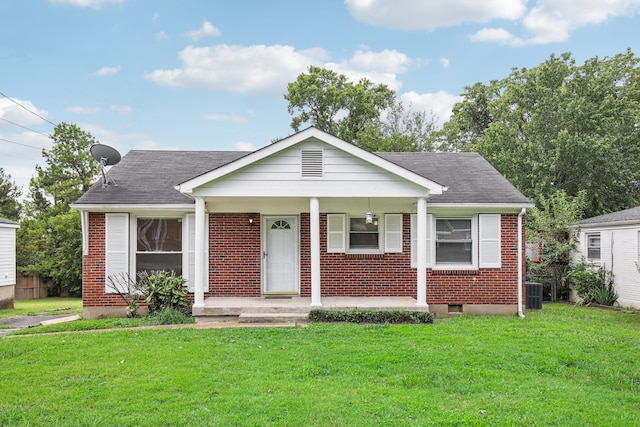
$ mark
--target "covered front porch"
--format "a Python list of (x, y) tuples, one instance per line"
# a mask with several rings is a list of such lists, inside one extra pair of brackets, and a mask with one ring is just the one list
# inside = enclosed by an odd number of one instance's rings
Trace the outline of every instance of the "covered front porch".
[(226, 321), (235, 321), (249, 323), (282, 322), (303, 323), (308, 321), (308, 315), (311, 309), (338, 310), (376, 310), (429, 311), (428, 307), (416, 305), (416, 299), (409, 297), (322, 297), (322, 307), (311, 307), (311, 297), (289, 296), (263, 296), (261, 297), (209, 297), (204, 300), (204, 306), (193, 306), (193, 315), (197, 322)]

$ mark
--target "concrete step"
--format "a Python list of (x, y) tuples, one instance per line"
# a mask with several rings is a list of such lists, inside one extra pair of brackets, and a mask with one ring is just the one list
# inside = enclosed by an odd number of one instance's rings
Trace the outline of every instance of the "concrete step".
[(308, 322), (308, 313), (294, 312), (279, 312), (275, 313), (269, 312), (243, 312), (238, 317), (238, 322), (243, 323), (289, 323)]

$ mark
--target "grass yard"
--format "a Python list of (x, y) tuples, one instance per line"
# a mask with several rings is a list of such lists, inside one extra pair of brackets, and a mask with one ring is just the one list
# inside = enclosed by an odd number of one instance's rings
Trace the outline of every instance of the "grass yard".
[(82, 298), (68, 298), (52, 297), (48, 298), (27, 300), (14, 300), (14, 309), (0, 310), (0, 318), (5, 318), (23, 315), (50, 314), (54, 315), (57, 314), (82, 314)]
[(173, 426), (384, 426), (448, 426), (631, 426), (640, 424), (640, 315), (558, 304), (548, 304), (541, 312), (529, 313), (525, 320), (514, 317), (461, 317), (437, 320), (433, 325), (380, 326), (343, 324), (319, 324), (287, 329), (174, 329), (86, 332), (0, 338), (0, 425)]

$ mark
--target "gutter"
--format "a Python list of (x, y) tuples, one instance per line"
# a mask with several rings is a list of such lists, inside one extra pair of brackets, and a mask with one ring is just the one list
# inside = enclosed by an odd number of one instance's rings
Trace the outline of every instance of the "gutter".
[(517, 290), (518, 308), (518, 315), (521, 319), (525, 317), (523, 310), (523, 306), (522, 299), (523, 299), (522, 290), (523, 281), (522, 278), (523, 274), (522, 251), (522, 234), (523, 228), (522, 223), (522, 219), (526, 211), (523, 207), (521, 211), (518, 215), (517, 225), (518, 233), (518, 237), (517, 241), (518, 246), (517, 250), (518, 268), (518, 286)]

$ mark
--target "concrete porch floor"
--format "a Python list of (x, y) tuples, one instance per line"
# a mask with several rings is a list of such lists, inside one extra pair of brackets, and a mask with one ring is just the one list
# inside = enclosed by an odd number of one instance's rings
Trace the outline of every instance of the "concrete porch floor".
[(295, 296), (264, 296), (262, 297), (213, 297), (205, 298), (205, 307), (194, 307), (192, 313), (197, 322), (224, 321), (255, 322), (304, 322), (308, 320), (308, 315), (311, 309), (343, 310), (361, 309), (366, 310), (394, 310), (417, 311), (428, 311), (426, 307), (417, 307), (415, 298), (407, 297), (323, 297), (321, 301), (322, 307), (311, 307), (311, 298)]

